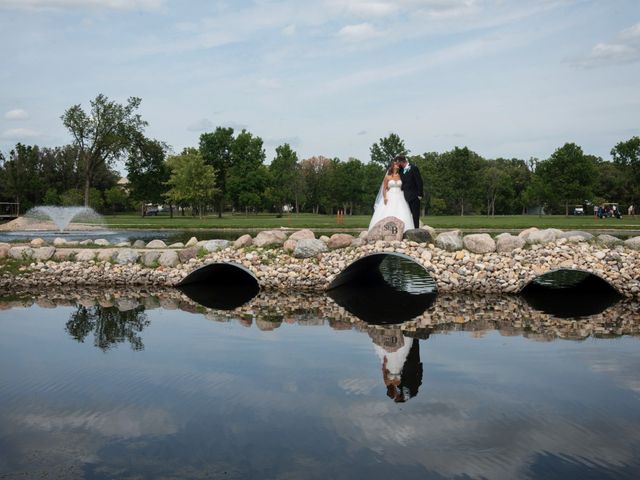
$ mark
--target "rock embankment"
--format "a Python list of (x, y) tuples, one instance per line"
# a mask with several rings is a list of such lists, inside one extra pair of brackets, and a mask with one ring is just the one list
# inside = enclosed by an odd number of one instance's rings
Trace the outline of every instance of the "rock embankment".
[(14, 286), (77, 285), (139, 285), (172, 286), (196, 269), (213, 262), (231, 262), (243, 265), (255, 274), (263, 288), (291, 291), (321, 291), (351, 263), (370, 253), (398, 253), (408, 255), (430, 272), (441, 292), (515, 293), (536, 277), (550, 271), (561, 269), (583, 270), (602, 277), (627, 297), (640, 298), (640, 236), (623, 241), (608, 235), (593, 236), (587, 232), (528, 229), (518, 235), (502, 234), (492, 237), (487, 234), (464, 235), (458, 230), (437, 234), (430, 229), (425, 242), (410, 240), (376, 240), (368, 238), (365, 231), (359, 237), (343, 234), (317, 238), (313, 232), (305, 230), (292, 233), (279, 230), (261, 232), (253, 238), (246, 235), (233, 242), (222, 240), (199, 241), (193, 237), (186, 245), (179, 244), (167, 245), (158, 240), (134, 246), (127, 243), (112, 245), (102, 240), (72, 243), (55, 240), (51, 246), (36, 238), (28, 245), (0, 244), (0, 288), (6, 291)]

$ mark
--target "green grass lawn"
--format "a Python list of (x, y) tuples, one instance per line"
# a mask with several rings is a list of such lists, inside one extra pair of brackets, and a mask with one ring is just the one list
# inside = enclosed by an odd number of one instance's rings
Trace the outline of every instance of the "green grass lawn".
[[(143, 217), (133, 214), (105, 215), (106, 223), (110, 228), (139, 229), (238, 229), (246, 230), (286, 227), (291, 228), (304, 228), (336, 230), (342, 228), (368, 228), (370, 216), (361, 215), (345, 217), (343, 224), (337, 224), (335, 215), (291, 214), (279, 218), (275, 215), (264, 214), (252, 215), (225, 215), (220, 219), (216, 216), (208, 216), (202, 219), (189, 216), (176, 216), (172, 219), (164, 215), (156, 217)], [(473, 215), (471, 216), (429, 216), (421, 218), (424, 223), (438, 229), (450, 229), (457, 228), (471, 230), (494, 229), (523, 229), (528, 227), (590, 230), (595, 229), (640, 229), (640, 217), (632, 218), (595, 220), (592, 216), (525, 216), (519, 215), (490, 217)]]

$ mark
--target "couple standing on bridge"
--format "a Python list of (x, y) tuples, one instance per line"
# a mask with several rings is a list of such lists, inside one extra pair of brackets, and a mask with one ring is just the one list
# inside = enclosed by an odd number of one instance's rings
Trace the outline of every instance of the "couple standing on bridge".
[(381, 220), (388, 217), (395, 217), (404, 222), (404, 231), (419, 227), (420, 209), (420, 202), (423, 192), (423, 181), (418, 167), (408, 161), (404, 155), (398, 155), (393, 160), (387, 170), (374, 205), (374, 212), (369, 227), (369, 231)]

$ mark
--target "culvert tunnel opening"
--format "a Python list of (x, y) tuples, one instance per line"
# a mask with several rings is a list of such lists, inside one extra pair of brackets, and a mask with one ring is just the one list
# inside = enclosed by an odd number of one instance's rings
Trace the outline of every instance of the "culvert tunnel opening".
[(349, 312), (367, 323), (376, 324), (396, 324), (408, 321), (422, 314), (433, 305), (437, 294), (437, 288), (434, 280), (425, 268), (406, 255), (377, 253), (366, 256), (352, 263), (332, 281), (327, 290), (327, 295)]
[(233, 310), (251, 301), (259, 292), (260, 288), (258, 280), (252, 272), (240, 265), (229, 263), (215, 263), (197, 269), (184, 278), (176, 287), (192, 300), (205, 307), (220, 310)]
[(521, 295), (530, 306), (536, 310), (561, 318), (581, 318), (601, 313), (621, 300), (622, 296), (610, 283), (598, 276), (586, 271), (567, 269), (559, 269), (542, 275), (534, 279), (521, 290)]

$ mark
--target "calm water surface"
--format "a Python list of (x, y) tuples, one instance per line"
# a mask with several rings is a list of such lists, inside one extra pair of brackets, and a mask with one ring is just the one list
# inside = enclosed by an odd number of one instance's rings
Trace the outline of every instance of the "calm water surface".
[[(228, 313), (180, 309), (159, 299), (153, 309), (122, 301), (119, 309), (82, 302), (64, 306), (41, 303), (0, 311), (0, 478), (384, 478), (563, 478), (640, 478), (640, 344), (636, 336), (570, 340), (534, 341), (519, 330), (484, 328), (471, 332), (445, 328), (424, 335), (389, 326), (367, 329), (333, 321), (312, 304), (294, 316), (284, 316), (271, 323), (249, 309)], [(275, 296), (271, 300), (275, 306), (287, 300)]]

